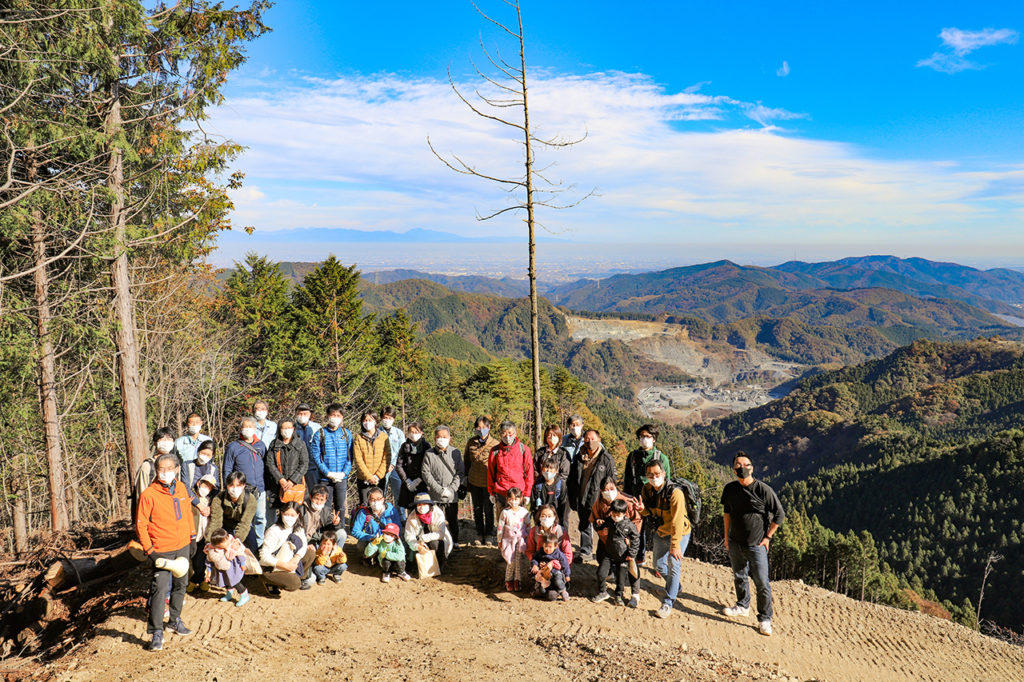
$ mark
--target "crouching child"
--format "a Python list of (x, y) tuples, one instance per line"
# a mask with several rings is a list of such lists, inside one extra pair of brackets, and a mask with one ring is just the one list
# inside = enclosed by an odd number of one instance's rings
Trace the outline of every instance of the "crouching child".
[(234, 601), (237, 590), (237, 599), (235, 606), (240, 607), (246, 604), (250, 598), (248, 590), (241, 583), (245, 572), (246, 558), (244, 544), (221, 527), (211, 533), (210, 540), (205, 549), (208, 582), (214, 586), (226, 588), (225, 594), (219, 601), (226, 602)]
[(545, 598), (550, 601), (560, 600), (569, 601), (566, 579), (570, 576), (571, 564), (565, 555), (558, 547), (559, 537), (553, 533), (548, 533), (543, 536), (542, 551), (535, 552), (531, 564), (531, 571), (535, 581), (534, 596), (538, 598)]
[(317, 584), (323, 584), (329, 576), (336, 583), (340, 583), (342, 575), (347, 569), (347, 556), (343, 548), (338, 542), (338, 533), (333, 530), (325, 530), (322, 534), (313, 569)]
[(382, 571), (381, 581), (387, 583), (393, 574), (405, 582), (412, 579), (406, 571), (406, 552), (404, 544), (400, 540), (400, 530), (397, 524), (389, 523), (384, 528), (380, 534), (369, 543), (364, 551), (364, 556), (371, 558), (376, 557)]

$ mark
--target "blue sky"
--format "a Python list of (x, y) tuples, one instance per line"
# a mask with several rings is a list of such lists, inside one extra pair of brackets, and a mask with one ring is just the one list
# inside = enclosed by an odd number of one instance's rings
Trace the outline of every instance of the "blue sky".
[[(555, 176), (600, 193), (574, 210), (541, 216), (560, 239), (608, 243), (715, 244), (723, 258), (737, 241), (776, 242), (789, 254), (795, 245), (833, 256), (883, 252), (1006, 264), (1016, 258), (1024, 265), (1024, 59), (1022, 3), (692, 3), (528, 2), (523, 6), (536, 120), (545, 134), (589, 132), (587, 141), (570, 151), (550, 154)], [(247, 244), (260, 251), (260, 232), (311, 227), (400, 230), (421, 227), (474, 235), (501, 234), (521, 229), (512, 216), (479, 225), (473, 216), (506, 205), (502, 192), (446, 170), (425, 147), (428, 134), (441, 151), (460, 154), (489, 171), (514, 172), (518, 151), (505, 133), (467, 115), (444, 81), (449, 65), (461, 86), (473, 85), (470, 60), (482, 60), (477, 38), (513, 57), (512, 48), (463, 1), (389, 4), (284, 0), (266, 15), (274, 32), (251, 45), (249, 63), (232, 79), (225, 107), (214, 114), (213, 130), (250, 147), (237, 166), (247, 172), (246, 188), (236, 194), (236, 223), (256, 226), (253, 237), (222, 240), (228, 250)], [(482, 0), (480, 7), (506, 18), (503, 2)]]

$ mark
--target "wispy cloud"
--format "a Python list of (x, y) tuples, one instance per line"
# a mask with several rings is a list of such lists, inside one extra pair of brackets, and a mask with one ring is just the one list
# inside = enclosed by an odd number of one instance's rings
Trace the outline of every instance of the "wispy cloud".
[(785, 77), (789, 75), (790, 71), (790, 67), (787, 61), (784, 60), (782, 64), (776, 71), (776, 75), (780, 77)]
[[(976, 240), (998, 242), (998, 234), (1014, 234), (1022, 205), (1017, 190), (1024, 165), (971, 173), (952, 163), (875, 159), (854, 145), (801, 137), (778, 129), (778, 123), (803, 118), (805, 114), (696, 89), (672, 93), (643, 75), (608, 73), (573, 76), (545, 73), (532, 78), (531, 113), (539, 137), (588, 133), (585, 143), (541, 158), (538, 163), (558, 162), (547, 174), (600, 192), (573, 210), (540, 215), (547, 228), (569, 239), (614, 242), (698, 242), (710, 238), (729, 240), (859, 241), (875, 248), (895, 238), (925, 243), (970, 233)], [(510, 199), (500, 188), (449, 172), (429, 153), (427, 135), (440, 153), (456, 153), (491, 175), (521, 174), (521, 152), (515, 136), (466, 110), (445, 81), (386, 74), (266, 83), (262, 89), (228, 99), (207, 127), (249, 147), (239, 163), (251, 187), (236, 194), (235, 222), (263, 231), (301, 227), (348, 227), (396, 230), (423, 227), (475, 235), (498, 234), (517, 228), (513, 217), (480, 225), (473, 216), (499, 209)]]
[(983, 66), (971, 61), (966, 56), (982, 47), (1004, 44), (1013, 44), (1017, 42), (1019, 35), (1017, 31), (1008, 28), (998, 29), (987, 28), (979, 31), (969, 31), (956, 28), (943, 28), (939, 35), (943, 43), (942, 50), (934, 52), (931, 56), (918, 62), (917, 67), (927, 67), (944, 73), (953, 74), (967, 70), (984, 68)]

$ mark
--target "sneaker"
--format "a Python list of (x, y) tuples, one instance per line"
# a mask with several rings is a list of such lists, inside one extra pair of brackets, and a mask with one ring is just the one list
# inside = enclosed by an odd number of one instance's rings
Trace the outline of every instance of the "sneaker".
[(163, 649), (163, 630), (159, 631), (155, 631), (152, 635), (152, 638), (150, 643), (147, 650), (154, 651), (159, 651)]
[(722, 610), (723, 614), (729, 617), (748, 617), (750, 611), (749, 607), (742, 607), (738, 605), (727, 607)]
[[(411, 576), (407, 573), (407, 572), (403, 571), (402, 572), (398, 574), (398, 578), (405, 582), (408, 582), (412, 580)], [(340, 578), (339, 581), (340, 583)]]
[(225, 596), (221, 597), (219, 601), (224, 602), (228, 602), (233, 601), (234, 597), (234, 592), (230, 589), (226, 591)]
[(235, 605), (236, 607), (240, 607), (246, 604), (250, 599), (250, 595), (248, 589), (240, 594), (238, 600)]
[(177, 635), (185, 637), (192, 635), (193, 633), (183, 622), (179, 617), (171, 627), (171, 631)]
[(610, 597), (609, 593), (605, 590), (601, 590), (600, 592), (592, 596), (589, 600), (595, 603), (599, 603), (608, 600)]
[[(316, 580), (316, 584), (319, 585), (323, 585), (326, 581), (326, 577), (322, 577), (324, 578), (317, 578)], [(333, 576), (331, 576), (332, 578), (333, 580)]]
[(772, 636), (772, 625), (770, 620), (764, 620), (759, 623), (759, 630), (760, 634), (767, 636)]
[(613, 599), (613, 604), (616, 606), (625, 606), (625, 601), (622, 595), (615, 595)]
[(272, 597), (277, 597), (281, 595), (280, 588), (274, 585), (267, 584), (266, 588), (268, 595)]
[(672, 611), (672, 606), (669, 604), (663, 604), (654, 615), (659, 618), (663, 619), (667, 618), (671, 615)]
[(634, 593), (631, 598), (626, 604), (627, 607), (635, 610), (638, 606), (639, 598), (638, 600), (639, 595)]
[(381, 580), (381, 582), (388, 583), (390, 582), (390, 577), (391, 577), (389, 573), (382, 573)]
[(336, 583), (340, 583), (343, 577), (339, 574), (333, 574), (329, 576), (331, 580), (335, 582)]
[(480, 546), (483, 544), (482, 539), (478, 537), (471, 542), (475, 546)]
[(561, 600), (561, 601), (568, 602), (570, 599), (569, 592), (568, 594), (567, 590), (562, 590), (558, 595)]
[(186, 587), (186, 593), (191, 593), (197, 589), (198, 585), (194, 583), (190, 582), (189, 582)]
[(207, 593), (211, 591), (211, 587), (209, 583), (204, 581), (199, 586), (199, 588), (200, 592)]
[(312, 586), (315, 581), (315, 577), (310, 577), (310, 578), (302, 580), (300, 584), (300, 590), (309, 590)]

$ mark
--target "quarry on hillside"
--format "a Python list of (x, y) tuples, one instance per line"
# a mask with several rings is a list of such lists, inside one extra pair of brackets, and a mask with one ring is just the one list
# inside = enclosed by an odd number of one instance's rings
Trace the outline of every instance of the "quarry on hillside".
[(691, 423), (704, 421), (761, 405), (785, 394), (777, 387), (800, 376), (806, 368), (802, 365), (780, 361), (757, 349), (740, 349), (723, 342), (708, 342), (691, 339), (686, 326), (672, 323), (611, 319), (596, 319), (571, 316), (566, 318), (572, 339), (599, 341), (614, 339), (623, 342), (650, 359), (676, 367), (701, 381), (691, 385), (653, 385), (641, 387), (636, 395), (637, 405), (643, 414), (672, 423)]

